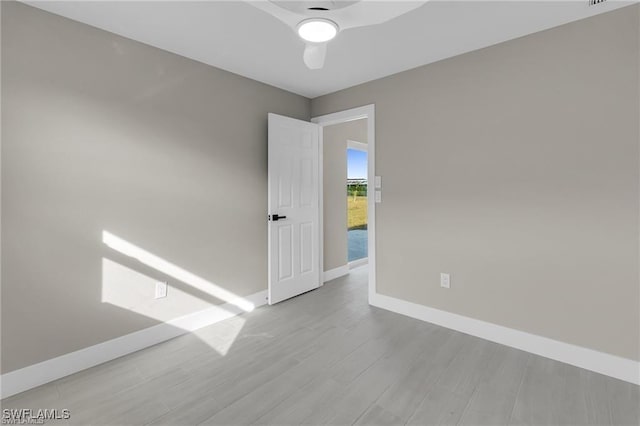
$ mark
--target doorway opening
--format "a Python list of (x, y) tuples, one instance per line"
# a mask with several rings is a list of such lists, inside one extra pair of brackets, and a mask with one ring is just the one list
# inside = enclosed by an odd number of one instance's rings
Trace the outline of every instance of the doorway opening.
[(366, 264), (368, 256), (368, 217), (367, 213), (368, 207), (368, 153), (367, 144), (359, 141), (348, 140), (346, 157), (347, 159), (347, 240), (348, 264), (350, 269)]
[[(375, 105), (365, 106), (312, 118), (312, 122), (320, 126), (320, 203), (320, 263), (323, 273), (323, 283), (350, 273), (350, 269), (362, 266), (356, 270), (361, 271), (365, 268), (368, 279), (368, 300), (370, 304), (376, 294), (375, 231), (375, 201), (381, 199), (379, 195), (380, 189), (375, 173)], [(361, 175), (360, 186), (357, 190), (355, 206), (361, 207), (366, 206), (364, 223), (348, 225), (347, 209), (350, 189), (347, 173), (347, 161), (348, 149), (355, 147), (366, 148), (366, 174)], [(341, 139), (340, 145), (327, 145), (337, 125), (358, 122), (364, 124), (362, 137), (348, 137), (349, 147), (346, 139)], [(348, 251), (349, 245), (348, 240), (349, 228), (357, 232), (359, 238), (352, 238), (352, 258), (358, 257), (358, 260), (350, 260)], [(329, 155), (332, 147), (339, 150), (344, 161), (335, 161), (335, 156)], [(362, 186), (366, 176), (366, 189)], [(335, 186), (335, 191), (326, 186)], [(344, 208), (333, 208), (340, 204)], [(363, 243), (367, 251), (361, 248)], [(359, 243), (360, 250), (355, 249)], [(347, 189), (345, 198), (345, 182)], [(357, 142), (365, 144), (358, 146)]]

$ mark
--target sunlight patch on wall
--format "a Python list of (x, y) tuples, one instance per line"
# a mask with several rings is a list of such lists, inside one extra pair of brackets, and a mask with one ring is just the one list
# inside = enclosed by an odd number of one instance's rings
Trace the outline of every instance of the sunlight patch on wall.
[(215, 284), (145, 250), (129, 242), (104, 230), (102, 236), (104, 244), (120, 253), (133, 258), (150, 267), (158, 271), (209, 295), (239, 308), (245, 312), (252, 312), (255, 308), (254, 304)]
[[(154, 299), (154, 293), (157, 280), (112, 260), (103, 257), (102, 262), (102, 290), (101, 301), (154, 320), (195, 334), (207, 345), (223, 356), (227, 355), (236, 340), (246, 321), (243, 317), (234, 316), (243, 311), (235, 307), (212, 306), (207, 302), (188, 292), (175, 287), (171, 287), (167, 298)], [(212, 324), (211, 318), (217, 319)]]
[(155, 299), (155, 287), (158, 280), (137, 271), (107, 258), (102, 258), (102, 296), (101, 301), (162, 322), (168, 321), (191, 312), (208, 308), (211, 304), (176, 287), (170, 287), (168, 298)]

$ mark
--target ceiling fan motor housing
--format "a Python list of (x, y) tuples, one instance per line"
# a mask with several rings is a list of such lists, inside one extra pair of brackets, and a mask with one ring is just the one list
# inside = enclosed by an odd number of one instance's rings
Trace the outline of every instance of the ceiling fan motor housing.
[(282, 8), (292, 12), (310, 16), (318, 16), (323, 13), (348, 7), (360, 2), (360, 0), (301, 0), (297, 1), (275, 0), (270, 0), (270, 2)]

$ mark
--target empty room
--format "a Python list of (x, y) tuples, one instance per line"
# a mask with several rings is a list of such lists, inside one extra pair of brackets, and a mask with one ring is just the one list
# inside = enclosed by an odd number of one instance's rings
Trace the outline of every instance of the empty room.
[(640, 4), (635, 0), (402, 0), (1, 1), (0, 387), (1, 425), (640, 425)]

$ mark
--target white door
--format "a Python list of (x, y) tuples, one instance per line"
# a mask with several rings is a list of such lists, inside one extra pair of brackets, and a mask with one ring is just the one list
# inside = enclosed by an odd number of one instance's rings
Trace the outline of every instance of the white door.
[(319, 239), (319, 125), (273, 114), (268, 114), (268, 207), (269, 263), (269, 304), (276, 303), (316, 288), (320, 287)]

